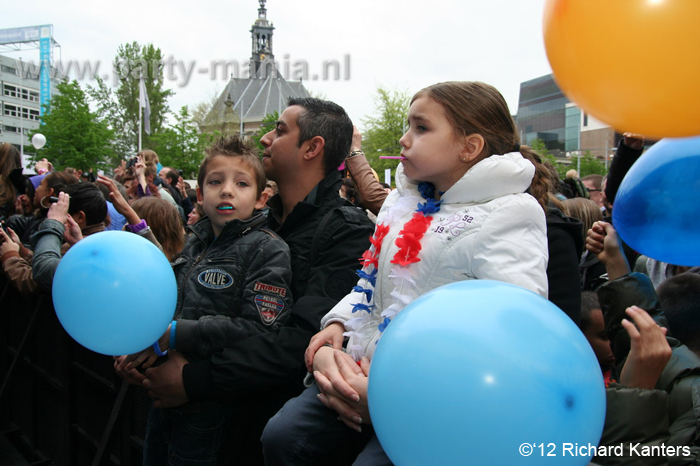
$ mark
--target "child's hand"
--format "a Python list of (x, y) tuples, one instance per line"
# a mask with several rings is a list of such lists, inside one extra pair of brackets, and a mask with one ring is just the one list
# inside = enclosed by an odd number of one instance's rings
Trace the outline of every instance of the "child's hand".
[(61, 192), (58, 196), (58, 201), (52, 204), (47, 214), (47, 218), (55, 220), (63, 224), (66, 224), (70, 200), (70, 196), (66, 192)]
[(620, 383), (628, 387), (632, 387), (648, 389), (653, 389), (672, 355), (672, 351), (666, 339), (667, 329), (659, 326), (649, 315), (646, 311), (636, 306), (632, 306), (625, 311), (635, 324), (624, 318), (621, 323), (630, 336), (631, 348), (620, 377)]
[(3, 240), (0, 244), (0, 257), (7, 253), (15, 251), (19, 253), (20, 248), (20, 244), (16, 243), (5, 232), (3, 228), (0, 228), (0, 238)]
[(131, 226), (139, 223), (140, 219), (128, 202), (121, 194), (113, 180), (103, 175), (98, 175), (97, 182), (105, 186), (110, 189), (109, 200), (114, 206), (118, 213), (124, 216)]
[(18, 196), (15, 200), (15, 213), (19, 215), (26, 215), (31, 212), (32, 206), (28, 196), (24, 194)]
[(135, 369), (131, 370), (126, 370), (125, 366), (126, 366), (123, 362), (126, 356), (114, 356), (114, 367), (115, 371), (122, 379), (126, 380), (129, 384), (141, 386), (146, 377)]
[(78, 242), (83, 239), (82, 232), (79, 225), (75, 221), (69, 213), (66, 219), (64, 235), (64, 239), (71, 247)]
[(351, 428), (361, 432), (361, 424), (371, 424), (368, 403), (367, 388), (370, 363), (366, 357), (361, 362), (361, 368), (348, 354), (338, 351), (334, 351), (335, 361), (343, 382), (351, 386), (358, 395), (357, 400), (349, 400), (338, 393), (336, 384), (318, 372), (314, 374), (321, 393), (318, 398), (325, 406), (336, 411), (339, 415), (339, 419)]
[(343, 334), (345, 330), (344, 325), (338, 322), (335, 322), (327, 327), (323, 330), (312, 337), (305, 353), (305, 362), (308, 372), (313, 372), (313, 360), (317, 350), (326, 344), (330, 344), (335, 349), (342, 350)]

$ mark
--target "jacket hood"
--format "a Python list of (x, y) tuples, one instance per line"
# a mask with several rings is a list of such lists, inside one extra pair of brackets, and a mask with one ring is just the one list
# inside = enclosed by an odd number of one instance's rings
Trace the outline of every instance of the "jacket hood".
[[(504, 195), (522, 193), (529, 188), (535, 173), (535, 166), (518, 152), (501, 155), (493, 155), (479, 162), (471, 168), (451, 187), (440, 197), (444, 204), (486, 202)], [(396, 171), (396, 183), (398, 191), (403, 195), (419, 195), (417, 191), (418, 181), (411, 180), (405, 176), (402, 163)]]

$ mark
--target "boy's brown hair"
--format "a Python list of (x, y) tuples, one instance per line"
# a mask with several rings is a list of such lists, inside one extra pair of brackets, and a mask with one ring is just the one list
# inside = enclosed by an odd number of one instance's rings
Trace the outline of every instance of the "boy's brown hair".
[(216, 156), (220, 155), (232, 157), (241, 157), (253, 171), (256, 184), (257, 197), (259, 198), (263, 191), (266, 185), (266, 178), (265, 171), (256, 149), (248, 143), (234, 135), (232, 136), (221, 137), (205, 150), (206, 156), (200, 166), (197, 180), (200, 190), (204, 190), (204, 182), (207, 172), (207, 167), (210, 161)]

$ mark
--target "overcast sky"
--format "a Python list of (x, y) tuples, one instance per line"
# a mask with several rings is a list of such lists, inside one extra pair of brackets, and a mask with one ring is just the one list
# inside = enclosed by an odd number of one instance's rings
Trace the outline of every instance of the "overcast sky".
[[(304, 84), (311, 93), (323, 95), (345, 107), (353, 120), (361, 126), (361, 119), (374, 112), (373, 94), (378, 85), (406, 90), (411, 94), (428, 85), (447, 80), (480, 80), (496, 86), (505, 96), (512, 113), (516, 113), (520, 82), (551, 73), (542, 40), (542, 13), (545, 0), (454, 0), (436, 1), (398, 0), (338, 2), (316, 0), (296, 1), (268, 0), (266, 6), (268, 19), (274, 23), (273, 50), (282, 72), (301, 69), (296, 60), (305, 60), (310, 73)], [(0, 29), (53, 23), (54, 38), (61, 46), (56, 53), (55, 59), (100, 62), (100, 76), (111, 74), (111, 63), (119, 45), (129, 42), (152, 43), (176, 61), (196, 70), (185, 85), (184, 73), (175, 71), (176, 79), (165, 83), (177, 93), (170, 101), (171, 111), (186, 105), (193, 106), (222, 91), (226, 82), (220, 71), (216, 80), (198, 70), (209, 69), (214, 60), (235, 60), (243, 65), (249, 59), (251, 52), (250, 28), (257, 17), (258, 0), (212, 0), (198, 3), (180, 0), (163, 1), (127, 0), (113, 2), (37, 0), (28, 5), (3, 8)], [(340, 63), (340, 80), (312, 80), (314, 74), (321, 74), (323, 61), (336, 60)], [(2, 54), (17, 58), (38, 60), (38, 50)]]

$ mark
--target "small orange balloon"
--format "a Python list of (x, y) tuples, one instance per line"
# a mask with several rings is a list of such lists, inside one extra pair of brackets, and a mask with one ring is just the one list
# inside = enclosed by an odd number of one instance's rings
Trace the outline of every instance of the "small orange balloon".
[(546, 51), (556, 82), (569, 99), (579, 105), (582, 109), (621, 132), (631, 132), (643, 134), (650, 138), (700, 136), (700, 28), (697, 23), (700, 16), (700, 0), (547, 0), (544, 11), (544, 39)]

